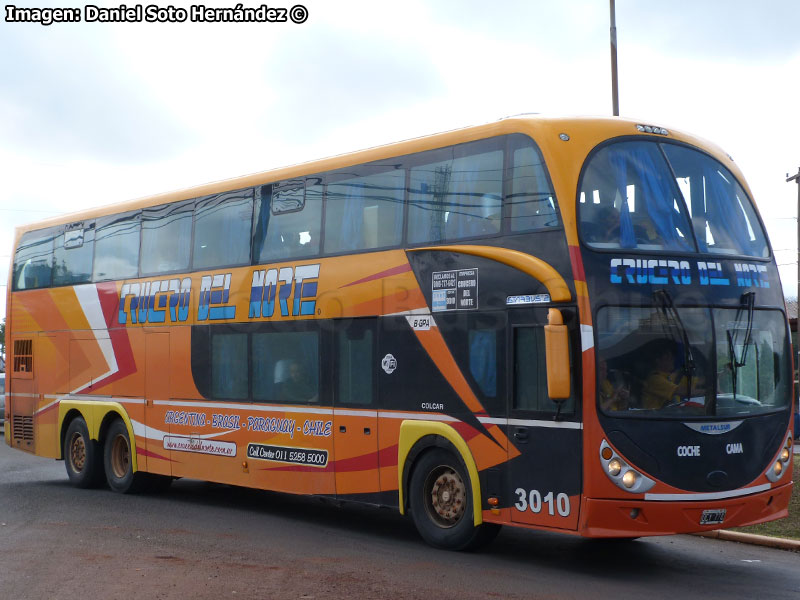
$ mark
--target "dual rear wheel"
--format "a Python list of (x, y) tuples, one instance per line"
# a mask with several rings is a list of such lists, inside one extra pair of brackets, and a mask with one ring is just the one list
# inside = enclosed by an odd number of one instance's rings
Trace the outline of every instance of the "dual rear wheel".
[(115, 419), (107, 429), (103, 444), (91, 439), (85, 420), (81, 417), (76, 417), (70, 424), (65, 435), (63, 453), (67, 473), (70, 480), (76, 487), (83, 488), (97, 487), (105, 481), (111, 490), (120, 493), (135, 493), (146, 489), (153, 490), (165, 489), (173, 481), (169, 477), (133, 471), (132, 448), (126, 425), (121, 419)]

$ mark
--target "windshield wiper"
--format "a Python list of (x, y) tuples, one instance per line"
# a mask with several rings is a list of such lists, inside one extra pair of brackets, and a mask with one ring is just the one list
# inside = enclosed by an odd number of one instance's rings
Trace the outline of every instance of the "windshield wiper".
[[(729, 328), (727, 332), (729, 357), (732, 374), (732, 389), (734, 401), (736, 399), (737, 391), (738, 369), (746, 365), (748, 348), (751, 342), (755, 296), (755, 291), (744, 293), (741, 297), (741, 304), (737, 310), (733, 327), (733, 331)], [(736, 340), (740, 329), (739, 325), (745, 310), (747, 311), (747, 324), (745, 330), (745, 335), (741, 358), (736, 357)]]
[(652, 294), (661, 304), (661, 309), (665, 317), (671, 328), (674, 327), (677, 331), (683, 346), (683, 370), (687, 378), (687, 399), (692, 397), (692, 383), (693, 375), (696, 369), (696, 365), (686, 329), (675, 306), (671, 296), (667, 290), (663, 289), (657, 290)]

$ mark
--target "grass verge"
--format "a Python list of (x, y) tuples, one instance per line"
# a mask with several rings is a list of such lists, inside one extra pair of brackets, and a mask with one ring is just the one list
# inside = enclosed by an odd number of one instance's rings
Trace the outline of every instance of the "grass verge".
[(795, 455), (793, 459), (793, 475), (792, 479), (795, 483), (788, 510), (789, 514), (786, 518), (770, 522), (757, 525), (731, 529), (734, 531), (785, 538), (789, 539), (800, 540), (800, 492), (796, 489), (800, 480), (800, 455)]

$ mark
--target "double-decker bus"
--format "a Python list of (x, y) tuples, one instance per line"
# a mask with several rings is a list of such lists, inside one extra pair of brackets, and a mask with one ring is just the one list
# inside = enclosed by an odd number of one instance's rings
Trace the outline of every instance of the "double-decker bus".
[(730, 156), (696, 137), (656, 125), (615, 118), (560, 119), (520, 117), (65, 216), (17, 229), (7, 296), (9, 350), (5, 440), (11, 447), (65, 461), (68, 477), (79, 488), (104, 483), (123, 494), (187, 478), (388, 506), (410, 515), (424, 540), (438, 547), (461, 549), (485, 543), (503, 524), (594, 537), (630, 538), (753, 524), (786, 516), (791, 488), (792, 363), (781, 285), (769, 242), (743, 177)]

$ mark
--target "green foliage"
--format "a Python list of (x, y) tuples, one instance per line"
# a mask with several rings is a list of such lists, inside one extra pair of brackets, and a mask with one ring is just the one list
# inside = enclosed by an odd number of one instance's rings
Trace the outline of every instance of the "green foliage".
[[(792, 495), (789, 507), (789, 515), (787, 518), (758, 525), (736, 529), (742, 532), (800, 540), (800, 493), (795, 489)], [(793, 481), (797, 482), (800, 477), (800, 455), (794, 455)]]

